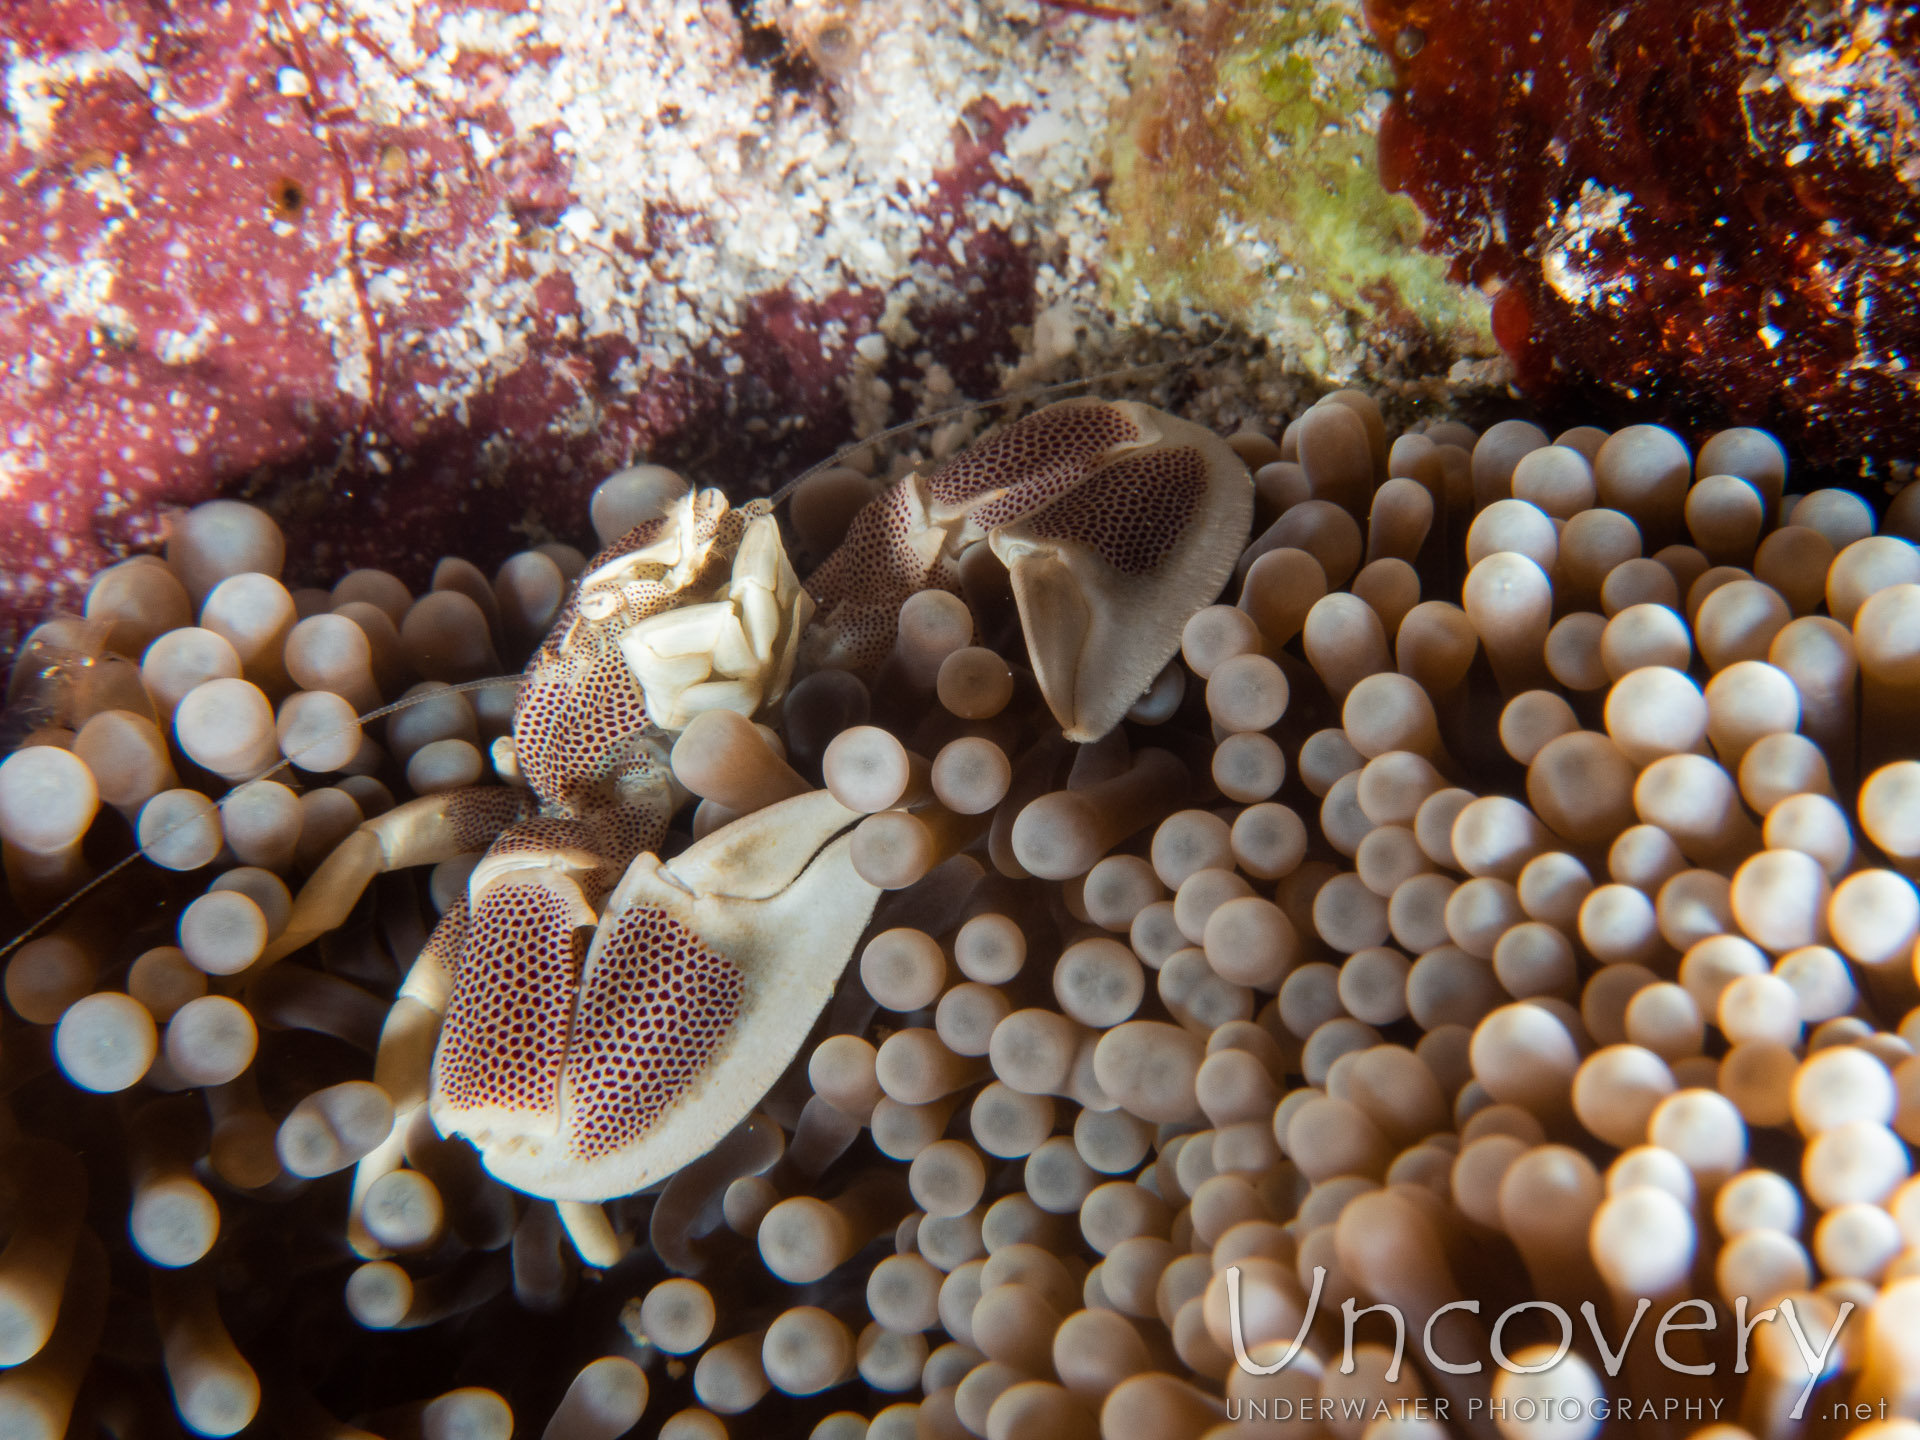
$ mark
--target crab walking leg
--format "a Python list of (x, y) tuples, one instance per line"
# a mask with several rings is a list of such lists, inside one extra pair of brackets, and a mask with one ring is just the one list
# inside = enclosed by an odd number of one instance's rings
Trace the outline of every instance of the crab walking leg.
[(557, 877), (516, 878), (514, 907), (486, 916), (484, 897), (462, 958), (435, 1064), (431, 1115), (442, 1133), (466, 1135), (496, 1179), (530, 1193), (559, 1200), (596, 1201), (636, 1191), (702, 1155), (744, 1118), (790, 1062), (831, 994), (880, 893), (853, 870), (847, 830), (859, 817), (821, 790), (778, 803), (723, 827), (668, 863), (642, 853), (610, 898), (583, 965), (574, 966), (570, 917), (556, 909)]
[(442, 916), (397, 993), (382, 1030), (375, 1060), (374, 1083), (392, 1099), (395, 1124), (385, 1141), (357, 1162), (349, 1206), (348, 1239), (356, 1254), (367, 1260), (383, 1259), (393, 1252), (377, 1240), (365, 1225), (364, 1212), (369, 1192), (377, 1181), (401, 1167), (412, 1122), (428, 1101), (432, 1058), (452, 987), (452, 978), (469, 929), (469, 907), (466, 897), (456, 897)]
[(341, 925), (369, 883), (379, 874), (485, 850), (503, 830), (529, 815), (535, 799), (529, 792), (503, 787), (472, 787), (416, 799), (365, 822), (336, 847), (301, 889), (285, 929), (267, 946), (254, 967), (255, 972)]
[(588, 1266), (599, 1269), (612, 1268), (632, 1246), (634, 1235), (630, 1232), (615, 1232), (603, 1206), (586, 1201), (559, 1200), (557, 1210), (563, 1227), (581, 1259)]

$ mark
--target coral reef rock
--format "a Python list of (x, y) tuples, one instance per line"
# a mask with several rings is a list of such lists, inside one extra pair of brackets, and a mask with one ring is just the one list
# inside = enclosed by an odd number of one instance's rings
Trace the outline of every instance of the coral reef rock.
[(1456, 360), (1480, 361), (1495, 355), (1484, 297), (1447, 279), (1445, 262), (1418, 249), (1421, 227), (1417, 208), (1381, 185), (1375, 139), (1392, 77), (1390, 63), (1371, 45), (1357, 0), (1315, 0), (1305, 4), (1236, 3), (1172, 13), (1168, 46), (1153, 53), (1121, 111), (1113, 145), (1111, 278), (1115, 304), (1184, 304), (1230, 318), (1293, 354), (1303, 369), (1336, 385), (1444, 375)]
[(453, 520), (489, 563), (574, 511), (594, 479), (639, 453), (665, 452), (749, 492), (782, 475), (784, 427), (815, 425), (809, 459), (847, 432), (885, 423), (892, 397), (995, 387), (992, 362), (1019, 349), (1016, 331), (1077, 284), (1092, 291), (1100, 218), (1091, 160), (1141, 39), (1139, 26), (1037, 6), (782, 5), (426, 0), (242, 0), (149, 7), (113, 0), (65, 0), (0, 12), (0, 352), (0, 639), (81, 590), (102, 561), (158, 540), (168, 509), (226, 492), (261, 501), (289, 526), (295, 580), (319, 579), (348, 563), (392, 566), (421, 583)]
[(1456, 276), (1499, 288), (1493, 325), (1524, 389), (1543, 402), (1596, 398), (1615, 417), (1768, 424), (1817, 465), (1857, 456), (1869, 474), (1914, 458), (1920, 439), (1909, 358), (1920, 338), (1920, 254), (1913, 248), (1920, 193), (1913, 115), (1920, 98), (1920, 17), (1911, 8), (1865, 3), (1574, 3), (1373, 0), (1367, 12), (1377, 40), (1398, 62), (1401, 88), (1380, 129), (1384, 178), (1413, 197), (1430, 220), (1429, 243), (1452, 259)]

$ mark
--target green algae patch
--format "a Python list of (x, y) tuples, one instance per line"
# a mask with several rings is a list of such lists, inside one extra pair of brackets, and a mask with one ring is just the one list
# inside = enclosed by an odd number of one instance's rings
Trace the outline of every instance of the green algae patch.
[(1358, 4), (1329, 0), (1283, 4), (1211, 4), (1145, 50), (1132, 94), (1116, 116), (1108, 203), (1114, 218), (1107, 279), (1116, 311), (1201, 310), (1285, 346), (1315, 375), (1337, 382), (1390, 361), (1426, 370), (1495, 354), (1484, 296), (1448, 280), (1443, 260), (1418, 248), (1423, 225), (1413, 201), (1385, 189), (1379, 175), (1375, 137), (1391, 77), (1389, 62), (1369, 42)]

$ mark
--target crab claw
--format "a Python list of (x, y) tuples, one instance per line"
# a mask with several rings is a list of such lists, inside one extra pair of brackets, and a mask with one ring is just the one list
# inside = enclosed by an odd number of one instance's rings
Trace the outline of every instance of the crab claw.
[(1070, 741), (1091, 742), (1111, 730), (1178, 648), (1186, 619), (1218, 596), (1248, 538), (1254, 496), (1245, 464), (1223, 440), (1204, 428), (1131, 402), (1114, 402), (1145, 438), (1099, 466), (1058, 499), (988, 530), (989, 544), (1008, 569), (1033, 667), (1043, 696)]
[(815, 665), (871, 671), (892, 649), (901, 604), (918, 589), (960, 590), (958, 560), (966, 546), (984, 537), (1009, 570), (1033, 666), (1044, 697), (1071, 741), (1093, 741), (1111, 730), (1176, 650), (1187, 618), (1218, 596), (1247, 540), (1254, 498), (1247, 469), (1229, 445), (1209, 431), (1138, 403), (1081, 399), (1051, 404), (995, 432), (925, 476), (909, 474), (858, 512), (839, 547), (806, 582), (820, 612), (806, 639), (806, 659)]
[[(859, 817), (822, 790), (781, 802), (725, 826), (667, 863), (647, 853), (635, 859), (611, 897), (575, 980), (569, 942), (579, 912), (531, 877), (512, 886), (491, 938), (468, 942), (436, 1058), (431, 1113), (441, 1132), (469, 1137), (496, 1179), (529, 1193), (559, 1200), (600, 1200), (643, 1189), (706, 1152), (754, 1109), (794, 1057), (831, 995), (879, 896), (852, 868), (847, 830)], [(545, 917), (549, 964), (519, 941), (524, 922)]]

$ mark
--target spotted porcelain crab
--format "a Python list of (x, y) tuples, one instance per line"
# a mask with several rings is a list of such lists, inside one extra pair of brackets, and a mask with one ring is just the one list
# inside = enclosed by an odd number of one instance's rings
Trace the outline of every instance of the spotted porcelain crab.
[[(1072, 400), (1008, 425), (929, 473), (906, 476), (856, 515), (841, 547), (801, 586), (766, 501), (733, 510), (717, 490), (691, 492), (598, 555), (524, 675), (510, 741), (496, 746), (496, 769), (521, 783), (416, 799), (364, 824), (307, 883), (268, 963), (338, 924), (376, 873), (485, 851), (407, 978), (385, 1026), (376, 1075), (403, 1117), (424, 1104), (441, 1131), (469, 1137), (494, 1176), (523, 1191), (565, 1202), (599, 1200), (643, 1189), (705, 1152), (749, 1113), (799, 1051), (869, 920), (879, 892), (852, 869), (848, 830), (861, 817), (818, 790), (735, 819), (667, 861), (656, 854), (680, 800), (666, 756), (673, 733), (707, 708), (762, 715), (782, 698), (797, 664), (874, 671), (891, 649), (900, 603), (927, 587), (957, 591), (961, 551), (984, 540), (1008, 567), (1039, 688), (1070, 738), (1093, 739), (1111, 729), (1175, 650), (1185, 618), (1218, 595), (1246, 538), (1253, 496), (1244, 464), (1211, 432), (1138, 404)], [(398, 1163), (398, 1139), (363, 1163), (360, 1184)]]

